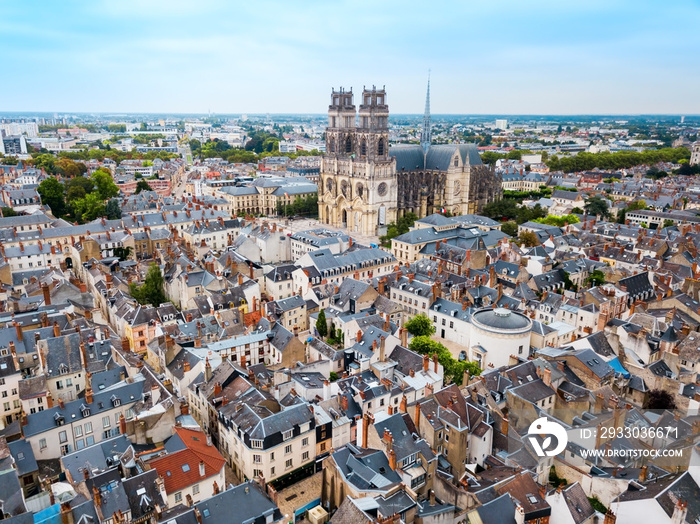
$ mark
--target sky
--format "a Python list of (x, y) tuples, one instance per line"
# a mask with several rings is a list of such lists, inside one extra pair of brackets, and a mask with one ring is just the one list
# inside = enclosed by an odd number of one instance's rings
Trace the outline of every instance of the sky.
[(358, 92), (365, 86), (385, 86), (391, 113), (423, 113), (427, 75), (431, 71), (431, 110), (436, 114), (700, 114), (700, 0), (677, 0), (538, 0), (438, 1), (250, 0), (243, 2), (228, 0), (66, 0), (0, 1), (0, 47), (3, 51), (0, 111), (203, 113), (322, 113), (327, 110), (331, 89), (342, 86)]

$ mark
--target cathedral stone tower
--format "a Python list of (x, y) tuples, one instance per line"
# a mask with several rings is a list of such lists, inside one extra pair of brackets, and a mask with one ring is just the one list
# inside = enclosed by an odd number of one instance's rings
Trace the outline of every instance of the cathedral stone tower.
[(421, 145), (406, 144), (389, 147), (388, 121), (389, 113), (385, 89), (363, 89), (359, 113), (354, 104), (352, 91), (332, 90), (328, 127), (326, 131), (326, 154), (323, 159), (319, 189), (319, 220), (323, 223), (346, 229), (351, 233), (370, 236), (385, 234), (387, 225), (410, 212), (422, 217), (432, 213), (448, 211), (455, 215), (480, 212), (484, 205), (502, 196), (501, 181), (492, 168), (484, 165), (474, 144), (430, 145), (429, 90), (426, 99), (426, 108)]
[(395, 161), (389, 154), (388, 120), (389, 112), (384, 89), (373, 89), (363, 89), (359, 115), (355, 108), (352, 91), (333, 90), (329, 110), (329, 122), (326, 134), (326, 155), (323, 160), (322, 175), (319, 190), (319, 218), (321, 222), (348, 229), (348, 231), (365, 235), (376, 235), (388, 223), (396, 220), (396, 186), (393, 182), (395, 171)]

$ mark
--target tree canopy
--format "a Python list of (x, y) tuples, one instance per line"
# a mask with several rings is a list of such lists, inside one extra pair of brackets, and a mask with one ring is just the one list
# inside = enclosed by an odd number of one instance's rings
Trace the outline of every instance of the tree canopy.
[(691, 156), (688, 148), (663, 148), (661, 149), (647, 149), (641, 152), (633, 151), (623, 151), (612, 153), (608, 152), (592, 153), (582, 152), (570, 157), (562, 157), (552, 156), (546, 163), (552, 171), (575, 172), (596, 169), (614, 170), (628, 168), (640, 165), (652, 165), (661, 162), (677, 163), (682, 159), (687, 159)]
[(585, 209), (588, 214), (593, 215), (600, 216), (605, 218), (609, 217), (609, 212), (608, 205), (605, 199), (597, 194), (586, 199), (585, 205)]
[(148, 182), (144, 180), (139, 180), (136, 185), (135, 194), (138, 194), (143, 191), (152, 191), (152, 189)]
[(328, 329), (327, 322), (324, 309), (321, 309), (318, 316), (316, 323), (316, 329), (320, 336), (324, 338), (328, 335)]
[(469, 371), (470, 376), (478, 376), (482, 371), (475, 362), (459, 361), (453, 358), (449, 350), (442, 344), (432, 339), (428, 336), (416, 336), (411, 341), (408, 348), (417, 353), (430, 356), (437, 355), (438, 361), (443, 367), (445, 379), (453, 383), (460, 384), (462, 383), (465, 371)]
[(414, 336), (428, 336), (432, 335), (437, 331), (433, 323), (427, 315), (422, 313), (415, 316), (404, 324), (404, 328), (408, 330), (409, 333)]
[(66, 210), (66, 206), (64, 196), (65, 187), (63, 183), (59, 182), (56, 178), (50, 177), (41, 182), (38, 187), (37, 190), (41, 197), (43, 203), (49, 206), (54, 216), (58, 218), (64, 215)]
[(139, 285), (134, 283), (130, 284), (130, 290), (132, 297), (138, 301), (142, 305), (149, 305), (158, 306), (167, 301), (164, 289), (164, 279), (160, 268), (157, 263), (152, 263), (149, 268), (143, 284)]

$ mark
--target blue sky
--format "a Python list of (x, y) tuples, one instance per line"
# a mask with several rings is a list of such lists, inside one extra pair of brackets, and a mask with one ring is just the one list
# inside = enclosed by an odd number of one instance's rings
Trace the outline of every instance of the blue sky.
[(392, 113), (422, 113), (427, 72), (432, 69), (432, 109), (434, 113), (493, 114), (616, 114), (641, 113), (700, 114), (700, 2), (667, 0), (509, 1), (342, 1), (334, 0), (274, 1), (180, 0), (38, 1), (0, 2), (0, 47), (3, 51), (2, 111), (115, 112), (324, 113), (331, 87), (386, 85)]

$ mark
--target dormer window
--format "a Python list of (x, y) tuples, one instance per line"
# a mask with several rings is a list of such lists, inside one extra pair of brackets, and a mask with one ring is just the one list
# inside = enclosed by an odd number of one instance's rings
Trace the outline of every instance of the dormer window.
[(82, 404), (80, 410), (81, 408), (81, 413), (83, 417), (87, 417), (90, 416), (90, 408), (84, 404)]
[(111, 399), (110, 399), (114, 407), (120, 406), (121, 404), (121, 399), (117, 397), (115, 396), (117, 395), (112, 395)]
[(54, 416), (54, 419), (57, 426), (62, 426), (65, 422), (64, 416), (57, 412)]

